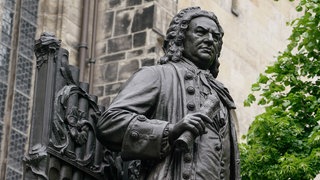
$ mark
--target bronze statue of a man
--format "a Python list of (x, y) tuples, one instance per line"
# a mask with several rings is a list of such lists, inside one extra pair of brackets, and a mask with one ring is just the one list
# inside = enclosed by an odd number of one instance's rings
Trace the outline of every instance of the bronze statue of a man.
[[(165, 54), (160, 60), (160, 64), (149, 67), (143, 67), (129, 79), (113, 102), (100, 118), (97, 125), (97, 135), (102, 144), (114, 151), (120, 151), (123, 160), (141, 160), (142, 166), (140, 172), (140, 179), (147, 180), (170, 180), (191, 179), (204, 180), (227, 179), (240, 179), (240, 165), (239, 154), (232, 110), (236, 109), (235, 104), (228, 91), (217, 79), (219, 65), (218, 58), (220, 54), (222, 43), (223, 31), (214, 13), (202, 10), (198, 7), (192, 7), (181, 10), (173, 19), (168, 30), (164, 43)], [(181, 139), (186, 142), (187, 148), (182, 150), (177, 143)]]

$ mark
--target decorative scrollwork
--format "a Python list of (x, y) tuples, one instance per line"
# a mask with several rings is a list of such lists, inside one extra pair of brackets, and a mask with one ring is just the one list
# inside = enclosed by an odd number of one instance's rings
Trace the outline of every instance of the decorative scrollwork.
[(39, 176), (43, 177), (44, 179), (48, 179), (48, 178), (45, 172), (45, 165), (41, 162), (44, 162), (47, 157), (47, 151), (46, 146), (44, 146), (40, 144), (37, 144), (33, 146), (28, 154), (24, 156), (24, 160), (26, 167), (31, 169), (31, 171)]
[(54, 34), (46, 32), (45, 32), (41, 34), (40, 39), (35, 41), (35, 54), (37, 58), (37, 68), (40, 68), (44, 62), (48, 61), (48, 57), (44, 57), (48, 55), (48, 52), (55, 52), (60, 48), (61, 44), (61, 40), (57, 39)]
[(50, 146), (61, 154), (65, 155), (71, 161), (75, 161), (81, 165), (81, 166), (85, 166), (92, 162), (92, 158), (94, 157), (95, 144), (95, 140), (91, 142), (89, 151), (84, 158), (77, 157), (77, 155), (72, 151), (68, 150), (70, 143), (73, 142), (79, 145), (83, 145), (87, 143), (89, 130), (95, 134), (95, 128), (94, 124), (87, 119), (88, 117), (87, 112), (84, 112), (78, 109), (78, 107), (74, 106), (66, 113), (66, 109), (68, 108), (68, 103), (69, 99), (73, 94), (77, 94), (84, 98), (88, 101), (89, 106), (93, 109), (93, 113), (91, 117), (99, 116), (101, 112), (97, 105), (88, 94), (77, 85), (72, 84), (63, 87), (56, 95), (55, 104), (55, 116), (53, 120), (53, 124), (52, 128), (53, 135), (50, 140)]
[(80, 110), (76, 107), (74, 106), (66, 117), (66, 121), (69, 132), (72, 139), (77, 143), (81, 145), (87, 142), (88, 134), (89, 129), (91, 125), (89, 121), (86, 118), (85, 112), (84, 112)]

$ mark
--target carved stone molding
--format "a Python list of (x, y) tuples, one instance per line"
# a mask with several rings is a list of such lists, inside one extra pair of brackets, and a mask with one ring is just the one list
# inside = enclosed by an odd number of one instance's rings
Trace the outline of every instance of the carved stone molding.
[(45, 32), (41, 34), (40, 39), (36, 40), (35, 43), (35, 54), (37, 58), (37, 67), (40, 68), (42, 64), (48, 61), (48, 57), (47, 57), (49, 53), (54, 53), (60, 48), (61, 44), (61, 40), (57, 39), (54, 34), (48, 33), (49, 32)]
[(46, 146), (44, 146), (40, 144), (37, 144), (33, 146), (29, 152), (29, 153), (24, 156), (24, 160), (26, 168), (30, 168), (33, 173), (47, 180), (48, 178), (45, 171), (46, 168), (45, 163), (48, 155)]

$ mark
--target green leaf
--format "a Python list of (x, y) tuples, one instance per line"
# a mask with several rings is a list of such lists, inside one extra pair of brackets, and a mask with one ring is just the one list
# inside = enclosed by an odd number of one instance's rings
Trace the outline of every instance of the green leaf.
[(301, 7), (300, 5), (296, 7), (296, 9), (299, 13), (300, 12), (303, 10), (302, 5)]
[(266, 76), (262, 74), (261, 73), (258, 81), (258, 82), (262, 84), (266, 84), (268, 82), (269, 78)]
[(289, 100), (285, 100), (282, 104), (284, 107), (288, 107), (291, 103)]
[(254, 91), (259, 91), (261, 88), (259, 84), (260, 83), (254, 83), (256, 84), (252, 84), (251, 90)]
[(275, 68), (273, 67), (275, 66), (268, 66), (266, 70), (265, 69), (265, 73), (269, 74), (273, 73)]
[(243, 105), (245, 106), (243, 107), (249, 107), (251, 104), (247, 99), (245, 100)]
[(251, 103), (256, 100), (255, 96), (253, 94), (249, 94), (248, 97), (244, 102), (244, 106), (246, 106), (246, 107), (251, 105), (249, 104), (253, 104)]
[(267, 103), (265, 99), (266, 98), (263, 98), (259, 100), (258, 105), (265, 105)]

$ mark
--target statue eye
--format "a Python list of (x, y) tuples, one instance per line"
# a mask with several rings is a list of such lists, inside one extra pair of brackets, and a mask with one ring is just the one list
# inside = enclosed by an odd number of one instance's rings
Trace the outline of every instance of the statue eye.
[(219, 40), (219, 34), (213, 33), (212, 34), (213, 40), (216, 44), (217, 43), (219, 42), (218, 38)]
[(196, 34), (201, 36), (205, 34), (206, 32), (205, 31), (201, 29), (202, 30), (198, 30), (197, 29)]
[(213, 40), (216, 44), (218, 42), (218, 38), (217, 37), (213, 35)]

